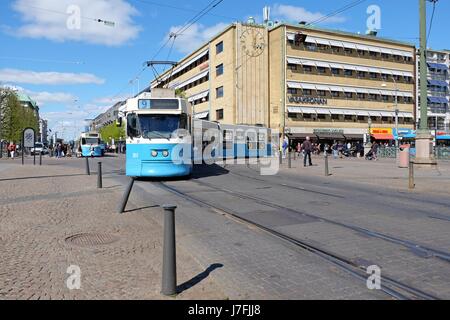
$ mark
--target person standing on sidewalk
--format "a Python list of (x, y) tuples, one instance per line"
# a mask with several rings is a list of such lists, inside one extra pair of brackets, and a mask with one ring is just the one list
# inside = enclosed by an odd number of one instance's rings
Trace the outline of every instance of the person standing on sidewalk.
[(308, 166), (307, 165), (307, 160), (309, 157), (309, 165), (312, 166), (311, 151), (312, 153), (312, 145), (310, 141), (310, 137), (307, 137), (305, 142), (303, 143), (302, 148), (304, 151), (304, 167)]

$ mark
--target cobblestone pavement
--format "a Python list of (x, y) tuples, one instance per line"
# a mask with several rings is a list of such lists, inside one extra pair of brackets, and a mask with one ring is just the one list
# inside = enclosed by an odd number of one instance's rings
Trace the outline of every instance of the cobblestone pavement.
[[(105, 188), (99, 192), (96, 188), (96, 176), (84, 176), (82, 170), (64, 166), (76, 159), (66, 159), (46, 166), (20, 166), (6, 162), (0, 162), (0, 299), (167, 299), (161, 295), (162, 227), (153, 220), (147, 220), (145, 216), (158, 216), (162, 214), (160, 208), (149, 208), (125, 215), (116, 215), (117, 200), (122, 196), (120, 186), (104, 182)], [(185, 285), (184, 290), (176, 299), (227, 299), (221, 290), (209, 277), (192, 287)], [(177, 249), (178, 265), (178, 283), (183, 284), (205, 271), (184, 247), (179, 245)], [(69, 276), (67, 270), (70, 265), (78, 265), (81, 270), (81, 290), (70, 291), (65, 284)], [(91, 234), (104, 234), (104, 240), (116, 241), (105, 245), (90, 245), (81, 241), (76, 235)]]

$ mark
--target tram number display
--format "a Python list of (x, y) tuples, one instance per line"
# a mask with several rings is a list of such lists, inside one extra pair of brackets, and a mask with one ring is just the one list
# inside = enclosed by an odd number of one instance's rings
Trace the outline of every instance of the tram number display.
[(141, 110), (178, 110), (179, 108), (179, 101), (176, 99), (140, 99), (138, 103), (138, 108)]

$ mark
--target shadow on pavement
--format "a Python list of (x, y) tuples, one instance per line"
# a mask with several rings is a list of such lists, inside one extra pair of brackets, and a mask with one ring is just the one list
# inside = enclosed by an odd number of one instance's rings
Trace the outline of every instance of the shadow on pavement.
[(190, 280), (182, 284), (177, 287), (177, 293), (179, 294), (193, 287), (198, 284), (205, 279), (214, 271), (217, 269), (224, 267), (224, 265), (222, 264), (212, 264), (211, 266), (207, 268), (207, 269)]
[(161, 206), (157, 205), (150, 205), (152, 206), (148, 206), (134, 209), (127, 210), (123, 213), (128, 213), (135, 212), (147, 209), (155, 208), (159, 208)]

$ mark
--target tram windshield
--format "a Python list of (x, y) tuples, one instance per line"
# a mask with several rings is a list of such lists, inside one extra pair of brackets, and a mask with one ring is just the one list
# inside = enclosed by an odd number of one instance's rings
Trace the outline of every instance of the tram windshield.
[(82, 138), (82, 145), (94, 145), (99, 144), (99, 141), (101, 141), (97, 138)]
[(137, 121), (129, 121), (128, 123), (131, 127), (128, 131), (131, 137), (141, 137), (148, 139), (159, 139), (157, 138), (170, 139), (174, 131), (181, 129), (187, 129), (187, 117), (185, 114), (179, 115), (144, 115), (140, 114), (142, 115), (137, 115)]

